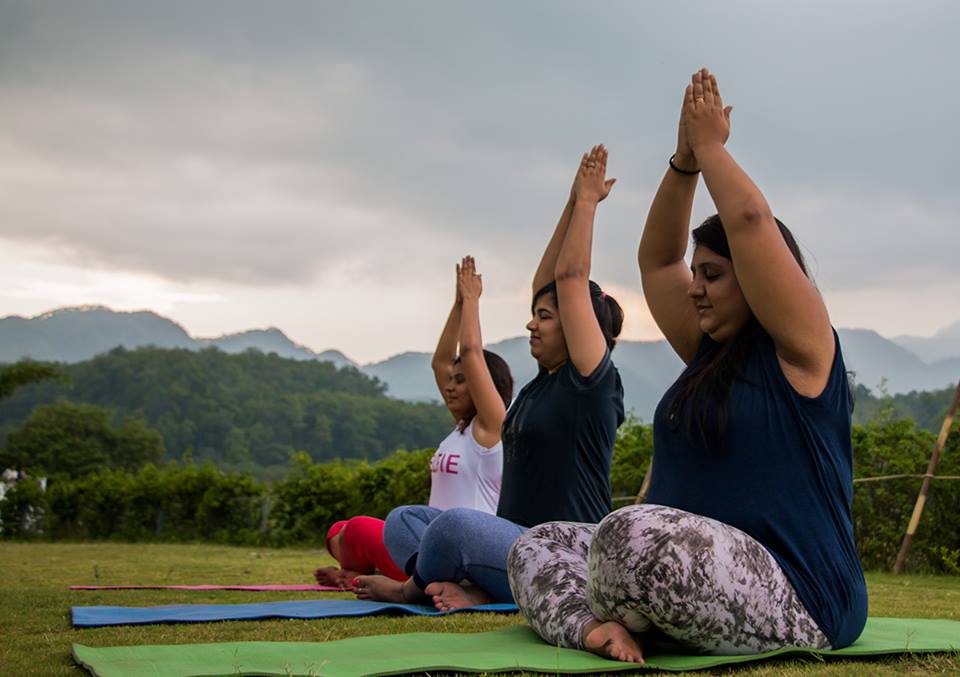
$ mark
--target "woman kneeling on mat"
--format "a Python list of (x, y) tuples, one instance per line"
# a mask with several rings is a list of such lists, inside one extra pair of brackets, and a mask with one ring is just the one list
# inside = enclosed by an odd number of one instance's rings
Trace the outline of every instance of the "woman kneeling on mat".
[(388, 601), (432, 601), (440, 611), (490, 602), (513, 602), (505, 567), (510, 546), (530, 526), (557, 519), (597, 522), (610, 511), (610, 462), (616, 431), (624, 417), (622, 384), (610, 355), (624, 318), (618, 304), (589, 279), (593, 223), (597, 204), (606, 197), (615, 181), (605, 179), (607, 152), (601, 145), (583, 156), (570, 197), (534, 277), (530, 345), (532, 356), (539, 362), (539, 374), (523, 388), (508, 412), (503, 428), (504, 463), (503, 484), (496, 516), (469, 509), (453, 509), (442, 512), (421, 506), (403, 506), (392, 511), (386, 521), (384, 539), (393, 560), (411, 576), (402, 585), (382, 577), (359, 577), (358, 596)]
[[(506, 362), (495, 353), (483, 349), (480, 330), (479, 299), (482, 290), (481, 277), (477, 274), (474, 259), (468, 256), (456, 267), (455, 302), (449, 314), (432, 360), (432, 366), (438, 389), (456, 424), (455, 428), (440, 444), (431, 461), (431, 490), (428, 509), (438, 511), (459, 507), (474, 509), (491, 514), (496, 512), (501, 486), (503, 461), (500, 435), (505, 414), (513, 393), (513, 378)], [(394, 564), (383, 542), (384, 521), (371, 517), (359, 516), (333, 525), (327, 535), (327, 549), (340, 564), (341, 568), (325, 567), (314, 572), (319, 583), (349, 588), (357, 575), (378, 573), (399, 583), (409, 577)]]
[[(596, 526), (565, 523), (545, 524), (524, 534), (510, 553), (509, 574), (516, 601), (532, 626), (548, 643), (588, 650), (618, 660), (643, 662), (638, 633), (655, 628), (701, 653), (746, 654), (788, 647), (841, 648), (855, 641), (864, 626), (867, 609), (866, 589), (854, 543), (851, 512), (852, 490), (851, 397), (840, 346), (821, 297), (808, 277), (795, 238), (774, 216), (761, 193), (723, 146), (729, 134), (729, 108), (724, 108), (714, 77), (703, 69), (686, 89), (677, 149), (651, 207), (638, 252), (645, 298), (656, 322), (688, 367), (661, 400), (654, 417), (654, 463), (647, 504), (617, 510)], [(694, 230), (692, 266), (683, 263), (697, 172), (701, 172), (719, 213)]]

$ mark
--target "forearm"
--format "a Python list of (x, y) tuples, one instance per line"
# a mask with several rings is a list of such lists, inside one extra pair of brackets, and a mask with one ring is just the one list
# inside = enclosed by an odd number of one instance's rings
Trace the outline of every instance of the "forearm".
[(593, 225), (597, 206), (596, 202), (583, 200), (579, 200), (573, 208), (569, 226), (558, 255), (553, 273), (556, 280), (575, 278), (590, 279)]
[(569, 228), (574, 208), (574, 201), (571, 197), (567, 203), (559, 219), (553, 234), (545, 250), (533, 280), (533, 294), (544, 286), (555, 279), (554, 274), (557, 261)]
[(457, 347), (458, 335), (460, 330), (462, 310), (460, 303), (455, 303), (451, 309), (435, 350), (432, 361), (432, 365), (435, 370), (441, 366), (446, 366), (452, 363), (457, 356)]
[(698, 176), (683, 174), (669, 167), (662, 180), (648, 213), (638, 250), (638, 262), (642, 271), (647, 271), (675, 263), (683, 259), (686, 251), (690, 220)]
[(482, 355), (483, 347), (481, 333), (479, 313), (479, 299), (470, 299), (464, 298), (460, 324), (459, 340), (461, 357), (465, 358), (469, 355)]
[(712, 198), (729, 237), (732, 232), (745, 228), (764, 220), (772, 220), (772, 213), (765, 198), (759, 189), (723, 146), (719, 144), (712, 144), (698, 150), (697, 155), (707, 188)]

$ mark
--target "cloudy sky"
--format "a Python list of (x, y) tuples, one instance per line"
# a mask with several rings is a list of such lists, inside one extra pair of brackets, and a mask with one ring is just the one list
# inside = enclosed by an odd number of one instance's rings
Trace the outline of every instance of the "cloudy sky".
[[(674, 145), (680, 97), (692, 71), (704, 64), (717, 73), (726, 101), (735, 106), (730, 148), (801, 240), (836, 326), (872, 328), (885, 335), (928, 335), (960, 318), (958, 151), (960, 147), (957, 28), (960, 6), (950, 2), (471, 2), (62, 2), (0, 1), (0, 315), (33, 315), (63, 305), (102, 304), (118, 309), (151, 309), (178, 321), (196, 337), (274, 325), (317, 351), (335, 347), (364, 363), (405, 350), (431, 350), (452, 298), (454, 261), (470, 252), (484, 275), (483, 324), (487, 341), (524, 333), (531, 276), (565, 199), (580, 152), (597, 142), (607, 143), (618, 184), (597, 215), (593, 277), (619, 297), (627, 310), (626, 338), (659, 338), (641, 298), (635, 252), (646, 211)], [(713, 211), (701, 183), (695, 219)]]

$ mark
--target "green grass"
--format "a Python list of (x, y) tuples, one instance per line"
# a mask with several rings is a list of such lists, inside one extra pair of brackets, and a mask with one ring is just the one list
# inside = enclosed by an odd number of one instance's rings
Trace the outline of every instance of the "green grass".
[[(282, 620), (72, 629), (68, 610), (75, 605), (107, 605), (140, 606), (185, 603), (230, 603), (317, 598), (318, 592), (273, 593), (161, 591), (68, 591), (68, 585), (151, 584), (209, 584), (310, 583), (315, 566), (333, 563), (323, 551), (311, 550), (239, 548), (201, 545), (64, 544), (1, 543), (0, 552), (0, 675), (85, 675), (70, 659), (70, 645), (75, 642), (95, 646), (258, 640), (323, 641), (364, 635), (421, 631), (476, 632), (524, 623), (520, 615), (464, 614), (441, 618), (387, 617), (311, 620)], [(897, 575), (877, 573), (868, 575), (871, 615), (960, 619), (960, 577)], [(814, 660), (775, 661), (711, 673), (749, 676), (840, 675), (925, 675), (960, 674), (960, 655), (903, 656), (886, 660), (821, 662)], [(350, 597), (344, 593), (318, 593), (330, 597)]]

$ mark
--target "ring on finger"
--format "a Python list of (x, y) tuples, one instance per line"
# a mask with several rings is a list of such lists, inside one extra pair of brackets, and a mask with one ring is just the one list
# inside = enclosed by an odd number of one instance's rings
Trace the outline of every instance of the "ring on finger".
[(699, 97), (695, 99), (695, 103), (700, 104), (704, 103), (704, 101), (705, 101), (703, 97)]

